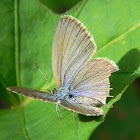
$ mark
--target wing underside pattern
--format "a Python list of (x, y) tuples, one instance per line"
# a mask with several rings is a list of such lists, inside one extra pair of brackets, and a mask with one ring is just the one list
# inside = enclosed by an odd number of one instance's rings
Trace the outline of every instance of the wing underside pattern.
[(85, 64), (85, 65), (79, 72), (74, 80), (71, 85), (71, 89), (70, 93), (75, 96), (87, 96), (93, 98), (94, 98), (100, 101), (104, 104), (106, 104), (106, 98), (111, 95), (109, 95), (110, 87), (109, 77), (113, 71), (114, 72), (118, 70), (118, 69), (117, 65), (112, 61), (106, 58), (97, 58), (95, 59), (90, 61)]
[(59, 21), (56, 27), (55, 33), (53, 41), (52, 61), (53, 73), (56, 84), (58, 88), (68, 88), (72, 82), (79, 71), (82, 67), (88, 60), (91, 56), (96, 50), (96, 45), (92, 37), (88, 32), (87, 30), (83, 25), (83, 24), (76, 19), (71, 16), (63, 16)]
[(56, 103), (58, 102), (58, 97), (52, 94), (50, 94), (46, 92), (41, 91), (29, 88), (21, 87), (11, 86), (7, 88), (8, 90), (13, 92), (17, 94), (23, 95), (27, 97), (32, 97), (36, 99), (45, 100), (43, 101), (48, 101)]

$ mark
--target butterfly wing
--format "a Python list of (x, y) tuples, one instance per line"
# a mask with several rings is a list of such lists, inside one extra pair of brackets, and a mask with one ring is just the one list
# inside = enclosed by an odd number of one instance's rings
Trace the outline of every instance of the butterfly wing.
[(61, 105), (62, 105), (69, 110), (72, 111), (85, 115), (90, 116), (96, 116), (103, 115), (103, 110), (100, 108), (90, 106), (82, 105), (84, 104), (79, 104), (74, 101), (70, 100), (61, 99), (60, 102), (61, 100)]
[(93, 60), (92, 60), (86, 63), (85, 65), (80, 71), (74, 80), (71, 85), (71, 89), (70, 93), (75, 96), (85, 96), (89, 97), (94, 98), (100, 101), (104, 104), (106, 104), (106, 98), (109, 97), (110, 85), (109, 77), (111, 74), (111, 73), (116, 71), (119, 69), (117, 65), (112, 61), (106, 58), (98, 58)]
[(57, 24), (54, 36), (53, 42), (52, 59), (52, 63), (53, 73), (56, 84), (58, 88), (68, 88), (71, 84), (77, 74), (82, 67), (88, 60), (92, 54), (96, 51), (96, 45), (92, 37), (88, 32), (86, 28), (87, 27), (84, 27), (82, 23), (73, 17), (71, 16), (65, 16), (61, 17)]
[(41, 91), (29, 88), (21, 87), (11, 86), (7, 88), (8, 90), (13, 92), (17, 94), (23, 95), (27, 97), (31, 97), (42, 100), (47, 101), (53, 102), (56, 103), (58, 102), (57, 96), (56, 96), (52, 94), (51, 94)]

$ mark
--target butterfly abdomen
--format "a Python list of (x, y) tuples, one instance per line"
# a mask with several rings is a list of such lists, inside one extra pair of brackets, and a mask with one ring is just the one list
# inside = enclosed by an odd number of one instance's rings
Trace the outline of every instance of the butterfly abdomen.
[(83, 96), (71, 96), (73, 97), (69, 98), (69, 100), (73, 101), (78, 104), (82, 104), (88, 106), (99, 107), (104, 105), (102, 102), (94, 98)]

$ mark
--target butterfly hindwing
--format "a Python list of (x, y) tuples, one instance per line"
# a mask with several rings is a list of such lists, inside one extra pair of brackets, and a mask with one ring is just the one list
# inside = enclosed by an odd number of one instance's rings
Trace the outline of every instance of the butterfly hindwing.
[(71, 85), (71, 89), (70, 93), (74, 96), (86, 96), (91, 98), (95, 97), (94, 98), (100, 101), (104, 104), (106, 104), (106, 99), (109, 95), (110, 87), (109, 75), (110, 77), (111, 73), (117, 71), (118, 69), (117, 65), (112, 61), (106, 58), (98, 58), (91, 60), (84, 65), (86, 66), (83, 67), (75, 78)]

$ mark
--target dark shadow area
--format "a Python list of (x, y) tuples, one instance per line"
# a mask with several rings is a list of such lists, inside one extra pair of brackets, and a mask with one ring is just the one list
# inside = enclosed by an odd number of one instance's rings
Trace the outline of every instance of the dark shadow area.
[[(118, 95), (124, 88), (126, 86), (131, 82), (129, 81), (133, 81), (138, 75), (134, 72), (139, 68), (140, 64), (140, 51), (137, 49), (133, 49), (129, 51), (121, 58), (121, 59), (118, 63), (119, 69), (120, 69), (119, 71), (115, 73), (110, 77), (111, 87), (113, 87), (113, 90), (111, 90), (111, 95), (115, 96), (114, 97)], [(111, 98), (108, 99), (111, 100)]]
[(6, 103), (6, 102), (1, 99), (0, 100), (0, 109), (9, 109), (10, 107), (10, 105)]
[(7, 109), (5, 108), (9, 109), (10, 107), (11, 106), (15, 104), (19, 104), (19, 96), (10, 92), (5, 88), (9, 87), (7, 86), (7, 82), (5, 80), (0, 73), (0, 109)]
[(89, 122), (95, 120), (96, 122), (103, 121), (104, 120), (103, 116), (87, 116), (79, 114), (79, 120), (85, 122)]
[(137, 95), (140, 101), (140, 77), (136, 79), (135, 82), (135, 86), (137, 91)]
[(39, 0), (42, 4), (46, 6), (50, 9), (55, 13), (60, 14), (64, 13), (73, 7), (82, 0)]

